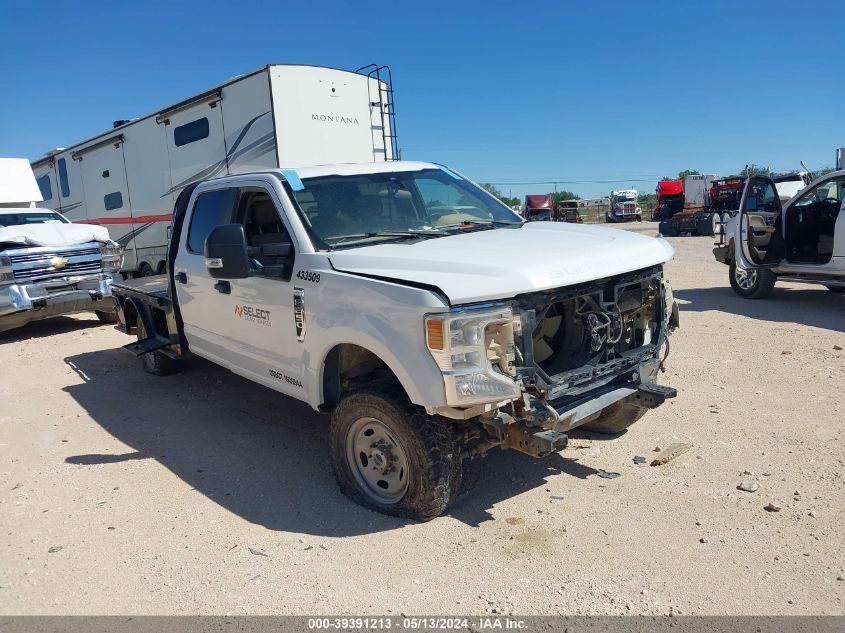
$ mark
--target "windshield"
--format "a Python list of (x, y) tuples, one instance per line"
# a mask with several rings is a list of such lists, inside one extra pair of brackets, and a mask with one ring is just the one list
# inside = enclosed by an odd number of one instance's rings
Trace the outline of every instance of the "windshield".
[(507, 207), (478, 187), (441, 169), (428, 169), (418, 171), (381, 173), (340, 176), (335, 175), (302, 179), (304, 189), (294, 192), (294, 197), (313, 232), (329, 247), (343, 247), (364, 242), (394, 239), (435, 237), (485, 226), (521, 225), (522, 220)]
[(5, 227), (16, 226), (28, 224), (57, 223), (68, 223), (69, 221), (57, 213), (44, 211), (21, 211), (13, 213), (0, 213), (0, 226)]

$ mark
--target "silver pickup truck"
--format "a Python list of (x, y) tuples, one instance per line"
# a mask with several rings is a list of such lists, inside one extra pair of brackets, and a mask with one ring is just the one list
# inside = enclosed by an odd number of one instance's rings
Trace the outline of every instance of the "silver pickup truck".
[(37, 208), (0, 208), (0, 333), (20, 327), (30, 322), (64, 314), (92, 311), (104, 322), (117, 322), (111, 295), (112, 273), (118, 272), (121, 262), (120, 248), (109, 239), (106, 229), (96, 226), (72, 224), (58, 212)]

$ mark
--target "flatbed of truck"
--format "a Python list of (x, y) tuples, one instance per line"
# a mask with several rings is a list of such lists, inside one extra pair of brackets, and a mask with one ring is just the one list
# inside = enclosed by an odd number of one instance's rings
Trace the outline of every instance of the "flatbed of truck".
[(170, 302), (168, 283), (168, 276), (164, 274), (157, 275), (125, 280), (115, 280), (112, 284), (112, 288), (128, 296), (142, 297), (148, 302), (151, 298), (159, 305), (164, 305)]

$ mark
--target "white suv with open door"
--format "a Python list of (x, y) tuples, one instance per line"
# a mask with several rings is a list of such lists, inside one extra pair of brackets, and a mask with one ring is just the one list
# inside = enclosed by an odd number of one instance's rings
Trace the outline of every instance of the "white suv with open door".
[(768, 297), (778, 277), (799, 282), (820, 284), (837, 293), (845, 293), (845, 170), (830, 172), (812, 183), (804, 190), (782, 205), (774, 182), (766, 176), (753, 176), (745, 185), (739, 212), (726, 226), (720, 242), (713, 251), (717, 260), (728, 265), (731, 286), (739, 296), (755, 299)]

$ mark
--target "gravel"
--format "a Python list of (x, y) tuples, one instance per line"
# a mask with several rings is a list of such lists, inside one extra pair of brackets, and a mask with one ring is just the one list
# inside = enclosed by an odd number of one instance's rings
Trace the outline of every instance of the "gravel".
[[(161, 378), (143, 374), (136, 359), (120, 348), (131, 339), (85, 315), (36, 324), (3, 337), (0, 350), (3, 379), (0, 385), (0, 614), (427, 614), (483, 613), (490, 608), (523, 614), (845, 614), (842, 578), (845, 471), (844, 402), (845, 356), (831, 348), (843, 340), (845, 298), (821, 288), (783, 283), (767, 301), (743, 301), (728, 288), (727, 268), (712, 259), (712, 238), (671, 238), (678, 254), (666, 270), (681, 306), (681, 323), (660, 381), (678, 388), (677, 396), (611, 441), (585, 435), (572, 444), (586, 447), (541, 460), (501, 450), (467, 466), (465, 492), (447, 515), (425, 524), (413, 524), (372, 513), (345, 499), (334, 485), (326, 454), (327, 419), (304, 406), (198, 359), (179, 375)], [(790, 506), (775, 516), (762, 511), (759, 496), (736, 491), (737, 472), (762, 473), (770, 499), (790, 498)], [(637, 467), (630, 456), (675, 443), (686, 443), (695, 449), (659, 468)], [(591, 476), (600, 469), (625, 475), (613, 481)], [(654, 223), (625, 227), (654, 233)], [(47, 554), (59, 542), (65, 544), (61, 553)]]

